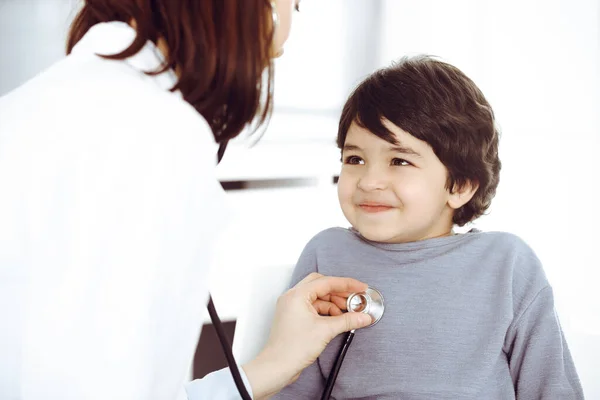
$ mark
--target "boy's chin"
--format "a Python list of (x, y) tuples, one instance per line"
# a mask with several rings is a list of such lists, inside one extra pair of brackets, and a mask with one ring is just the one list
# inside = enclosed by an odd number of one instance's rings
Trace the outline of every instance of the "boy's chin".
[(401, 232), (392, 232), (384, 230), (385, 229), (365, 228), (355, 227), (356, 230), (365, 238), (370, 241), (376, 242), (387, 243), (405, 243), (417, 240), (408, 236), (410, 235), (405, 235)]

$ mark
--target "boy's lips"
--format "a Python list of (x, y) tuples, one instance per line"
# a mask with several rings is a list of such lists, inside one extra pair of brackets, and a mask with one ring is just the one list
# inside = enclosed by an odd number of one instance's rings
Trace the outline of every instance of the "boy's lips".
[(395, 207), (383, 203), (363, 202), (365, 203), (360, 203), (357, 205), (361, 208), (360, 209), (368, 213), (376, 213), (388, 211)]

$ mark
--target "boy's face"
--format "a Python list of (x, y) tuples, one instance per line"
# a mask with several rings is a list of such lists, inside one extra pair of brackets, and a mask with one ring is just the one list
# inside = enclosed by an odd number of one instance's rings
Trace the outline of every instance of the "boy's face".
[(386, 120), (384, 124), (395, 136), (400, 145), (393, 145), (353, 123), (348, 131), (342, 154), (343, 164), (338, 183), (338, 196), (343, 213), (352, 226), (367, 239), (380, 242), (395, 243), (411, 242), (450, 234), (453, 226), (452, 219), (454, 210), (457, 206), (456, 200), (445, 187), (447, 179), (447, 170), (427, 143), (418, 139)]

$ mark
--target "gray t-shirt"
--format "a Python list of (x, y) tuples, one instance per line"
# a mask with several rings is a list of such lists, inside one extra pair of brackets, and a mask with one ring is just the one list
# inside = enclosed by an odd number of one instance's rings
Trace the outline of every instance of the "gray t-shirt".
[[(336, 399), (400, 399), (404, 400), (461, 399), (494, 400), (515, 399), (556, 400), (583, 399), (583, 392), (554, 308), (552, 291), (537, 256), (522, 240), (512, 234), (475, 232), (402, 244), (387, 244), (368, 241), (353, 230), (333, 228), (319, 233), (306, 246), (297, 264), (292, 280), (293, 285), (311, 272), (356, 278), (381, 291), (385, 300), (385, 313), (377, 325), (357, 331), (340, 371), (332, 395)], [(296, 382), (274, 397), (278, 399), (319, 399), (327, 377), (336, 357), (344, 336), (340, 335), (332, 341), (316, 362), (304, 371)]]

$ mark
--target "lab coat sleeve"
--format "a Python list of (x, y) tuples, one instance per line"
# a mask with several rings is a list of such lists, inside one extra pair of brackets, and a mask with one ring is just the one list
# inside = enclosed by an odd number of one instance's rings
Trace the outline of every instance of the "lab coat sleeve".
[[(223, 400), (237, 400), (241, 398), (238, 391), (230, 371), (228, 368), (225, 368), (206, 375), (204, 378), (195, 380), (187, 384), (185, 388), (188, 400), (202, 400), (206, 399)], [(250, 384), (242, 368), (239, 368), (244, 384), (251, 397), (253, 396)]]
[[(319, 399), (324, 388), (325, 380), (320, 368), (318, 360), (301, 372), (298, 380), (285, 388), (279, 393), (272, 397), (275, 400), (301, 400), (303, 399), (310, 400)], [(292, 276), (290, 287), (295, 285), (305, 277), (311, 273), (318, 272), (317, 259), (317, 254), (318, 236), (310, 241), (305, 247), (297, 263)]]
[(553, 296), (551, 287), (547, 286), (537, 294), (532, 302), (509, 330), (507, 335), (509, 366), (517, 397), (521, 400), (551, 400), (555, 399), (574, 400), (583, 400), (584, 396), (578, 376), (562, 330), (554, 308)]

